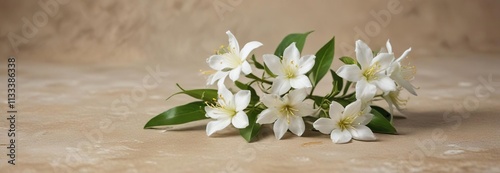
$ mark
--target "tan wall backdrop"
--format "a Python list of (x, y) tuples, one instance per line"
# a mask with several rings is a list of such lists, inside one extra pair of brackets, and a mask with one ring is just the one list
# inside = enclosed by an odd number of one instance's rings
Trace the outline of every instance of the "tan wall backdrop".
[(273, 51), (281, 39), (288, 33), (316, 30), (309, 38), (305, 48), (306, 52), (313, 53), (332, 36), (336, 35), (337, 47), (336, 56), (352, 54), (352, 46), (355, 40), (361, 38), (374, 47), (381, 47), (387, 39), (391, 39), (396, 51), (400, 52), (411, 46), (416, 54), (422, 55), (431, 54), (488, 53), (500, 53), (500, 1), (492, 0), (368, 0), (347, 1), (333, 0), (310, 1), (288, 0), (267, 1), (263, 0), (209, 0), (131, 1), (105, 0), (101, 1), (49, 0), (34, 1), (30, 0), (14, 1), (0, 1), (0, 52), (3, 58), (14, 55), (21, 59), (68, 63), (113, 63), (122, 64), (169, 60), (181, 61), (208, 57), (213, 50), (222, 44), (227, 44), (225, 30), (231, 30), (241, 42), (256, 40), (263, 42), (265, 46), (257, 50), (256, 53), (268, 53)]

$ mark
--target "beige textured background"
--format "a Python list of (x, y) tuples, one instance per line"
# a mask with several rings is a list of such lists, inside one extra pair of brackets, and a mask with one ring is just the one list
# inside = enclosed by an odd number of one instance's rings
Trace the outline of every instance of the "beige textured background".
[[(312, 54), (334, 34), (337, 39), (337, 56), (352, 54), (352, 45), (364, 32), (367, 36), (361, 37), (373, 47), (381, 47), (387, 39), (391, 39), (397, 52), (412, 46), (415, 53), (424, 55), (445, 54), (458, 54), (467, 52), (495, 53), (500, 52), (500, 9), (500, 1), (492, 0), (481, 0), (477, 1), (461, 0), (418, 1), (406, 0), (334, 1), (319, 1), (307, 2), (295, 0), (288, 1), (236, 0), (199, 1), (193, 0), (151, 1), (89, 1), (61, 0), (54, 16), (49, 16), (45, 25), (37, 27), (38, 31), (24, 43), (20, 44), (18, 54), (14, 52), (7, 36), (9, 32), (22, 36), (24, 23), (23, 18), (31, 22), (38, 12), (44, 12), (44, 8), (35, 1), (24, 0), (20, 1), (2, 1), (0, 7), (0, 54), (3, 58), (13, 54), (25, 60), (34, 60), (69, 63), (74, 62), (123, 64), (162, 60), (181, 60), (204, 59), (221, 44), (226, 44), (225, 30), (231, 30), (241, 42), (258, 40), (266, 45), (255, 53), (264, 53), (273, 52), (278, 42), (288, 33), (315, 30), (309, 39), (305, 51)], [(374, 14), (390, 14), (389, 22), (380, 22)], [(43, 21), (43, 17), (36, 20)]]

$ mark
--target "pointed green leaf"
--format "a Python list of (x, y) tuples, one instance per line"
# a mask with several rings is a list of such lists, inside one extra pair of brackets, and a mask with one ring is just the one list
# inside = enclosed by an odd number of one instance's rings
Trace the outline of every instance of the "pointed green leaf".
[(207, 119), (204, 108), (206, 103), (202, 101), (196, 101), (183, 105), (172, 108), (156, 116), (147, 122), (143, 129), (148, 129), (152, 128), (156, 126), (171, 125), (181, 124), (199, 120)]
[(217, 90), (213, 89), (200, 89), (186, 90), (182, 88), (178, 83), (177, 86), (183, 91), (174, 94), (167, 98), (167, 100), (176, 95), (183, 94), (185, 94), (197, 99), (210, 102), (216, 100), (218, 95)]
[(371, 108), (377, 110), (382, 116), (383, 114), (383, 117), (390, 121), (391, 117), (391, 114), (387, 111), (381, 107), (373, 105), (372, 104)]
[(314, 65), (310, 72), (310, 77), (313, 87), (315, 87), (319, 82), (326, 74), (329, 70), (333, 61), (333, 58), (335, 50), (335, 37), (333, 37), (330, 41), (325, 44), (316, 54), (315, 64)]
[(340, 58), (339, 58), (343, 63), (347, 65), (356, 64), (356, 62), (353, 58), (345, 56), (344, 56)]
[(344, 89), (343, 94), (341, 95), (345, 96), (347, 93), (352, 83), (353, 82), (347, 81), (345, 86)]
[(369, 124), (366, 125), (374, 132), (377, 133), (396, 134), (397, 134), (397, 131), (396, 130), (390, 122), (385, 118), (383, 114), (378, 111), (376, 107), (375, 109), (372, 109), (371, 113), (374, 115), (373, 118)]
[(251, 59), (254, 65), (257, 69), (264, 69), (264, 67), (261, 63), (257, 61), (255, 55), (254, 56), (253, 54)]
[(333, 97), (339, 94), (343, 87), (343, 79), (334, 72), (336, 71), (330, 70), (333, 80), (332, 85), (333, 83), (333, 87), (332, 90), (330, 94), (330, 97)]
[(283, 55), (284, 50), (292, 43), (295, 42), (296, 44), (297, 49), (298, 47), (299, 52), (302, 52), (306, 39), (309, 34), (313, 32), (314, 31), (308, 31), (310, 32), (302, 33), (295, 33), (287, 35), (281, 42), (275, 51), (275, 53), (274, 54), (279, 57), (282, 57)]
[(249, 124), (246, 128), (238, 130), (240, 131), (240, 135), (248, 142), (250, 142), (256, 137), (260, 130), (261, 125), (257, 123), (256, 122), (258, 114), (261, 112), (256, 109), (251, 109), (251, 110), (247, 112), (247, 115), (249, 120)]

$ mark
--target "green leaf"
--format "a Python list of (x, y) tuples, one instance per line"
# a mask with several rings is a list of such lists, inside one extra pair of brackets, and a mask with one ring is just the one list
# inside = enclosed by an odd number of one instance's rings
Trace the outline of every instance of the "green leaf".
[(181, 124), (199, 120), (208, 119), (205, 115), (204, 107), (206, 102), (200, 101), (196, 101), (183, 105), (172, 108), (156, 116), (147, 122), (143, 129), (150, 129), (156, 126), (171, 125)]
[(326, 74), (330, 68), (333, 61), (333, 58), (335, 50), (335, 37), (333, 37), (330, 41), (325, 44), (316, 54), (315, 64), (314, 65), (310, 72), (310, 78), (312, 82), (313, 87), (315, 87), (319, 82)]
[(381, 107), (373, 105), (372, 104), (371, 108), (377, 110), (382, 116), (383, 114), (383, 117), (390, 121), (391, 117), (391, 114), (387, 111)]
[(249, 124), (246, 128), (238, 130), (240, 131), (240, 135), (248, 142), (250, 142), (256, 137), (260, 130), (261, 125), (257, 123), (256, 124), (257, 117), (260, 112), (256, 109), (251, 109), (251, 110), (247, 112), (247, 115), (249, 120)]
[(311, 99), (313, 100), (315, 104), (319, 107), (321, 107), (323, 102), (324, 102), (325, 99), (323, 97), (314, 95), (311, 95), (310, 98)]
[(244, 84), (238, 81), (235, 81), (235, 85), (239, 88), (243, 90), (249, 90), (251, 93), (251, 97), (250, 104), (253, 105), (254, 105), (259, 102), (260, 98), (257, 94), (254, 88), (253, 89), (250, 85)]
[(251, 59), (254, 65), (257, 69), (264, 69), (264, 65), (263, 65), (259, 62), (257, 61), (254, 54), (253, 54)]
[(333, 80), (332, 85), (333, 83), (333, 87), (332, 90), (330, 94), (330, 97), (333, 97), (339, 94), (343, 87), (343, 79), (334, 72), (336, 71), (330, 70)]
[(292, 43), (295, 42), (296, 44), (297, 49), (298, 47), (299, 52), (301, 52), (304, 46), (306, 39), (309, 34), (313, 32), (314, 31), (308, 31), (310, 32), (302, 33), (295, 33), (287, 35), (281, 42), (275, 51), (275, 53), (274, 54), (279, 57), (282, 57), (283, 55), (284, 50)]
[(197, 99), (210, 102), (216, 100), (218, 95), (217, 90), (213, 89), (202, 89), (186, 90), (182, 88), (179, 84), (175, 84), (183, 91), (174, 94), (167, 98), (167, 100), (176, 95), (181, 94), (185, 94)]
[(347, 81), (345, 86), (344, 89), (343, 94), (341, 95), (345, 96), (347, 93), (352, 83), (353, 82)]
[(356, 62), (353, 58), (345, 56), (344, 56), (340, 58), (339, 58), (343, 63), (347, 65), (356, 64)]
[(366, 125), (374, 132), (379, 133), (393, 134), (397, 134), (397, 132), (396, 130), (390, 122), (389, 120), (384, 117), (384, 115), (377, 110), (379, 108), (375, 108), (371, 110), (371, 113), (374, 115), (373, 118), (369, 124)]

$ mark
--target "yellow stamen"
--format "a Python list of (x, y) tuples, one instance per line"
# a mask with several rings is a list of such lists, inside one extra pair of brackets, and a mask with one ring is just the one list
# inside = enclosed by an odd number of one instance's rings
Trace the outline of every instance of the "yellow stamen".
[(202, 71), (204, 70), (199, 70), (202, 75), (210, 75), (215, 73), (217, 71), (213, 70), (208, 70)]
[(291, 60), (290, 64), (292, 65), (284, 67), (284, 71), (285, 77), (289, 79), (294, 78), (296, 77), (296, 73), (295, 72), (297, 71), (298, 65), (295, 65), (293, 60), (292, 62)]
[(215, 54), (218, 55), (220, 55), (232, 52), (230, 48), (227, 46), (222, 45), (218, 48), (220, 49), (215, 50)]
[(366, 70), (363, 73), (363, 75), (368, 81), (372, 80), (376, 80), (377, 78), (376, 74), (379, 72), (381, 67), (378, 62), (376, 63), (371, 66)]
[(295, 112), (298, 112), (298, 109), (296, 109), (293, 107), (289, 105), (287, 105), (283, 106), (279, 111), (283, 114), (281, 115), (285, 115), (287, 119), (287, 123), (290, 124), (290, 118), (293, 116), (295, 116)]

